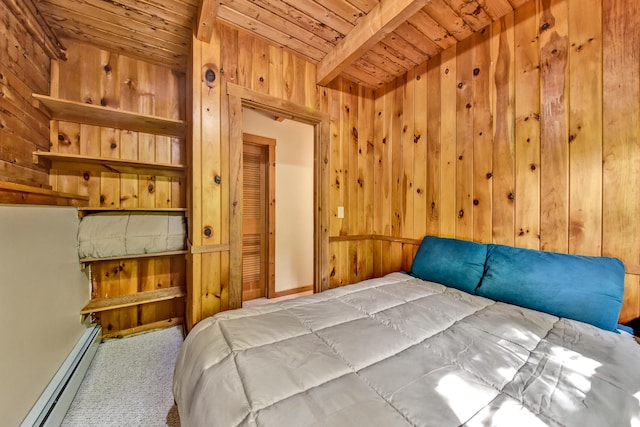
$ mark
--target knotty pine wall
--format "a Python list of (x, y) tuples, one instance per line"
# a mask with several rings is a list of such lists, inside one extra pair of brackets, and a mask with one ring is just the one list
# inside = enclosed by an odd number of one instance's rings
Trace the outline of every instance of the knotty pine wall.
[[(185, 119), (185, 77), (169, 69), (66, 39), (68, 61), (60, 61), (52, 74), (52, 95), (64, 99), (175, 119)], [(186, 179), (125, 174), (59, 171), (52, 170), (50, 180), (54, 190), (89, 196), (89, 207), (126, 208), (186, 208)], [(186, 154), (185, 139), (147, 134), (75, 123), (51, 121), (52, 138), (51, 151), (63, 153), (163, 163), (184, 164)], [(186, 286), (185, 256), (164, 257), (108, 261), (91, 263), (92, 297), (111, 297), (175, 286)], [(103, 312), (95, 315), (106, 336), (135, 331), (139, 328), (157, 322), (173, 324), (184, 314), (184, 300), (172, 300)]]
[[(194, 248), (188, 270), (192, 285), (186, 313), (193, 323), (210, 314), (229, 308), (229, 191), (224, 179), (229, 173), (227, 96), (222, 88), (229, 82), (328, 113), (331, 118), (329, 204), (329, 288), (409, 268), (421, 237), (428, 234), (562, 252), (620, 257), (632, 273), (639, 271), (640, 246), (635, 239), (640, 227), (639, 163), (640, 83), (637, 46), (640, 40), (637, 3), (632, 0), (591, 1), (587, 4), (574, 0), (535, 0), (379, 90), (368, 89), (339, 78), (327, 88), (315, 86), (315, 66), (248, 34), (219, 24), (210, 45), (194, 40), (192, 72), (194, 128), (192, 132), (194, 151), (188, 155), (193, 162), (191, 197), (203, 203), (190, 217), (190, 234)], [(627, 274), (622, 322), (640, 316), (640, 294), (637, 274)], [(205, 65), (218, 70), (218, 80), (210, 88), (203, 80)], [(337, 218), (338, 206), (345, 207), (345, 218)], [(217, 173), (223, 177), (222, 186), (212, 182)]]
[[(229, 220), (233, 207), (230, 203), (230, 136), (229, 99), (226, 92), (227, 82), (319, 111), (326, 110), (328, 90), (316, 87), (316, 69), (315, 65), (282, 49), (272, 46), (265, 41), (222, 24), (217, 24), (211, 43), (204, 43), (193, 37), (192, 60), (189, 86), (193, 88), (190, 102), (193, 121), (191, 151), (188, 156), (191, 166), (189, 239), (191, 249), (187, 261), (190, 287), (187, 293), (187, 325), (195, 324), (204, 317), (239, 305), (236, 296), (230, 295), (229, 282), (231, 263), (229, 245), (230, 233)], [(205, 80), (205, 73), (208, 68), (216, 72), (216, 80), (210, 83)], [(221, 184), (216, 184), (214, 178), (217, 174), (221, 179)]]
[(38, 150), (49, 150), (49, 123), (48, 118), (33, 106), (31, 100), (31, 92), (47, 93), (49, 87), (50, 61), (42, 45), (38, 44), (21, 23), (8, 8), (4, 2), (0, 2), (0, 76), (0, 181), (10, 182), (40, 187), (48, 187), (48, 171), (33, 165), (32, 152)]
[(418, 239), (427, 234), (576, 254), (617, 256), (627, 264), (625, 303), (620, 320), (626, 321), (640, 316), (639, 270), (640, 254), (640, 74), (640, 3), (634, 0), (535, 0), (374, 93), (371, 113), (371, 94), (342, 82), (341, 99), (332, 104), (332, 117), (341, 116), (341, 136), (332, 140), (331, 207), (346, 206), (345, 219), (331, 218), (332, 287), (400, 268), (408, 268)]

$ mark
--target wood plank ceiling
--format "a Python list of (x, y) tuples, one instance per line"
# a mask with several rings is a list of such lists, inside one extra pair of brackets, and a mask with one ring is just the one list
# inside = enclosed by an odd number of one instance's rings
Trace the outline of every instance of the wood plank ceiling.
[(107, 49), (168, 66), (180, 71), (186, 71), (191, 37), (195, 22), (198, 39), (208, 39), (216, 19), (229, 25), (252, 33), (276, 45), (294, 52), (318, 65), (318, 83), (324, 85), (340, 74), (358, 83), (371, 87), (378, 87), (400, 75), (515, 9), (530, 0), (34, 0), (35, 4), (58, 37), (79, 39)]

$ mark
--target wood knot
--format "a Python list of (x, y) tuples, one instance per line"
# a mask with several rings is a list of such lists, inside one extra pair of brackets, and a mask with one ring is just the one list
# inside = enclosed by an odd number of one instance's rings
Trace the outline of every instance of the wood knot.
[(100, 101), (100, 105), (104, 107), (108, 106), (107, 105), (107, 100), (104, 98), (103, 97)]
[(461, 218), (464, 216), (464, 210), (461, 209), (458, 214), (458, 217)]
[(85, 171), (83, 174), (83, 178), (86, 182), (87, 181), (89, 180), (91, 176), (90, 173)]
[(212, 236), (213, 232), (211, 227), (210, 226), (206, 226), (203, 231), (203, 235), (204, 233), (205, 237), (210, 238)]
[(479, 201), (478, 199), (474, 199), (473, 202), (474, 206), (478, 206), (479, 205)]
[(511, 193), (509, 193), (508, 198), (509, 200), (513, 200), (515, 199), (515, 195), (512, 191)]
[(149, 193), (153, 193), (154, 191), (154, 184), (152, 183), (151, 182), (148, 186), (148, 191)]
[(474, 76), (478, 76), (480, 72), (480, 69), (478, 68), (474, 68), (473, 73)]
[(457, 86), (460, 90), (461, 89), (465, 86), (464, 85), (461, 81), (460, 84), (459, 82)]
[(106, 74), (110, 74), (112, 70), (111, 66), (109, 65), (111, 64), (107, 64), (104, 66), (104, 70)]

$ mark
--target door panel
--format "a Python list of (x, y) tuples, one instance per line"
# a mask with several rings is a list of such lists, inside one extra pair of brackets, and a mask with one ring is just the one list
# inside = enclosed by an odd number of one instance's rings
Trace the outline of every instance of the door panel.
[(266, 296), (266, 286), (267, 238), (266, 234), (267, 222), (267, 184), (266, 173), (267, 151), (261, 146), (250, 144), (244, 144), (243, 153), (243, 275), (243, 301)]

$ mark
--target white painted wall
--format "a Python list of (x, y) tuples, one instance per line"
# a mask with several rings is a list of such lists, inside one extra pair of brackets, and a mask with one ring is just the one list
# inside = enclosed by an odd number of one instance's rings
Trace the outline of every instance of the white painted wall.
[(19, 425), (30, 410), (80, 338), (85, 329), (81, 323), (80, 310), (90, 299), (90, 285), (87, 277), (80, 269), (77, 252), (78, 217), (76, 208), (0, 205), (0, 379), (0, 425)]
[(289, 120), (280, 122), (246, 107), (243, 111), (243, 132), (276, 139), (276, 259), (275, 290), (279, 292), (313, 284), (313, 225), (314, 134), (313, 126)]

